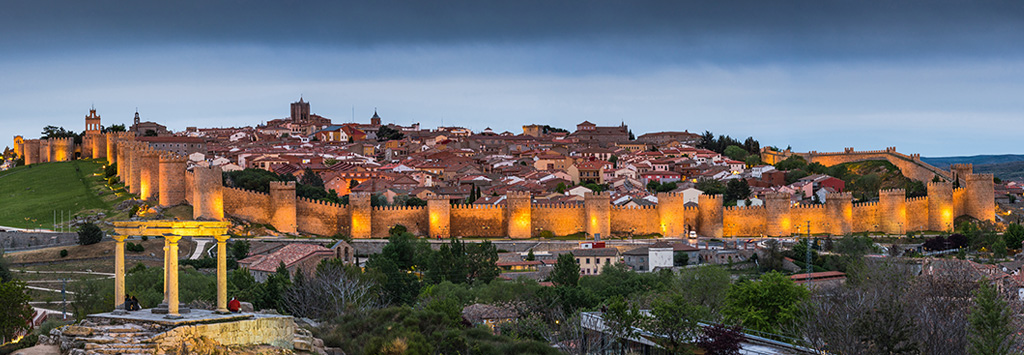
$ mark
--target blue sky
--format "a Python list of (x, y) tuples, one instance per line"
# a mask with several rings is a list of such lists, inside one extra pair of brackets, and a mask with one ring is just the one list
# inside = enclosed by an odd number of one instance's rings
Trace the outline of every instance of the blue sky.
[(137, 106), (144, 119), (160, 122), (173, 129), (251, 125), (288, 115), (288, 104), (303, 95), (315, 113), (340, 121), (366, 121), (376, 107), (384, 119), (405, 125), (416, 121), (430, 127), (442, 124), (520, 132), (521, 124), (542, 123), (569, 128), (584, 120), (610, 126), (624, 121), (637, 133), (660, 130), (711, 131), (736, 137), (755, 136), (761, 143), (803, 150), (880, 149), (888, 146), (929, 156), (1024, 153), (1016, 143), (1024, 118), (1024, 4), (1017, 2), (917, 1), (710, 2), (702, 1), (514, 1), (458, 1), (439, 3), (410, 1), (332, 2), (190, 1), (160, 3), (101, 1), (32, 1), (0, 4), (0, 136), (9, 143), (15, 133), (35, 137), (46, 123), (82, 131), (89, 105), (95, 105), (106, 124), (129, 123)]

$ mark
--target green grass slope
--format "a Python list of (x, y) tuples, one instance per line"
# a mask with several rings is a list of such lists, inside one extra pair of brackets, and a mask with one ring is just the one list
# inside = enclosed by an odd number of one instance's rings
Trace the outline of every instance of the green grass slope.
[(36, 228), (49, 229), (53, 228), (54, 210), (60, 217), (60, 211), (64, 211), (67, 220), (68, 210), (73, 215), (89, 214), (98, 212), (113, 213), (112, 207), (124, 199), (116, 194), (106, 186), (102, 175), (103, 161), (79, 160), (70, 162), (49, 163), (18, 167), (0, 173), (0, 225), (22, 228)]

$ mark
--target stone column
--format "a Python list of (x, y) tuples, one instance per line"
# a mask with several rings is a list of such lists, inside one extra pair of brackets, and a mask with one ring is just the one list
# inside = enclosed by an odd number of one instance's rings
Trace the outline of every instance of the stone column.
[(164, 318), (173, 319), (182, 318), (179, 314), (178, 275), (178, 242), (182, 236), (174, 235), (165, 236), (169, 244), (169, 248), (168, 253), (170, 257), (168, 265), (169, 273), (169, 277), (166, 283), (168, 291), (168, 314)]
[(115, 249), (115, 288), (114, 293), (115, 313), (120, 313), (124, 312), (125, 286), (124, 242), (127, 237), (126, 235), (118, 235), (116, 234), (111, 237), (116, 240)]
[(227, 281), (226, 258), (227, 251), (226, 246), (226, 242), (230, 236), (228, 235), (215, 236), (217, 243), (217, 305), (216, 312), (218, 313), (225, 314), (230, 313), (227, 308), (227, 297), (226, 293)]
[(162, 303), (156, 308), (164, 309), (168, 309), (168, 302), (169, 298), (168, 287), (168, 282), (170, 273), (169, 262), (170, 258), (169, 249), (170, 251), (168, 238), (164, 237), (163, 258), (163, 267), (164, 271), (163, 280), (163, 289), (164, 294)]

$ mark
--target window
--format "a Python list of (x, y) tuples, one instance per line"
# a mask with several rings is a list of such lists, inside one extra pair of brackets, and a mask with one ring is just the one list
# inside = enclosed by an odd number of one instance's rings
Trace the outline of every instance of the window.
[(610, 260), (612, 260), (610, 258), (606, 258), (605, 261), (606, 266), (608, 264), (610, 264)]
[(590, 264), (590, 258), (586, 258), (585, 261), (586, 264)]

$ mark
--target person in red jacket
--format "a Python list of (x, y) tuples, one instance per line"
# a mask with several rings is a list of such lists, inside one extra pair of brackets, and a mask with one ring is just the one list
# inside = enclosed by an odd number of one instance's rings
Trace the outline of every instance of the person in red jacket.
[(228, 310), (231, 312), (235, 313), (239, 313), (240, 311), (240, 301), (238, 301), (235, 297), (231, 297), (233, 298), (228, 302)]

